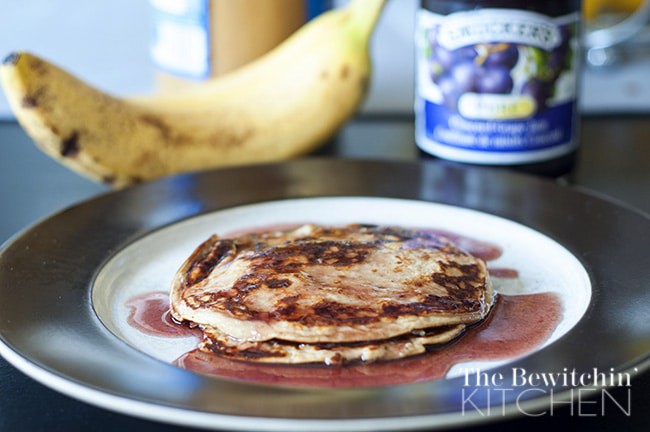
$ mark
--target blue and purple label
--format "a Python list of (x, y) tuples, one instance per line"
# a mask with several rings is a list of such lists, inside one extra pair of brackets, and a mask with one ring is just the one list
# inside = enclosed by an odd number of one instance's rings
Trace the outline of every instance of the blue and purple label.
[(441, 16), (422, 9), (419, 14), (416, 35), (417, 50), (417, 84), (415, 108), (417, 145), (424, 151), (440, 157), (464, 162), (494, 164), (518, 164), (535, 162), (553, 158), (569, 152), (575, 148), (577, 65), (577, 13), (555, 19), (533, 12), (502, 9), (484, 9)]

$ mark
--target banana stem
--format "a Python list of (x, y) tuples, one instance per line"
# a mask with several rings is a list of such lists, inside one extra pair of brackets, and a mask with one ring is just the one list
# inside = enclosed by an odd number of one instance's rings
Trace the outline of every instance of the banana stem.
[(366, 45), (369, 41), (370, 37), (386, 3), (387, 0), (351, 0), (348, 6), (352, 13), (354, 22), (353, 27), (360, 40)]

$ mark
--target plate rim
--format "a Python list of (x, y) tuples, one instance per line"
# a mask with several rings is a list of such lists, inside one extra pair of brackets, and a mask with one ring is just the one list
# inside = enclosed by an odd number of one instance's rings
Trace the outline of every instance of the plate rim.
[[(262, 168), (258, 166), (218, 170), (201, 173), (181, 175), (146, 184), (140, 185), (125, 191), (110, 192), (72, 206), (50, 216), (40, 220), (28, 228), (13, 236), (4, 243), (0, 249), (0, 263), (7, 251), (24, 238), (47, 222), (61, 217), (67, 213), (81, 207), (91, 206), (107, 197), (124, 196), (130, 193), (141, 195), (148, 190), (164, 190), (169, 187), (173, 188), (174, 182), (192, 180), (199, 180), (215, 173), (225, 176), (236, 171), (256, 170)], [(77, 393), (80, 389), (83, 393), (84, 384), (76, 382), (71, 383), (81, 387), (67, 393), (62, 387), (71, 381), (42, 365), (35, 363), (11, 346), (5, 338), (4, 332), (0, 328), (0, 353), (23, 372), (35, 378), (40, 382), (64, 393), (93, 404), (92, 398), (79, 398)], [(264, 165), (282, 171), (282, 167), (315, 164), (323, 164), (331, 168), (336, 164), (344, 164), (359, 165), (378, 164), (386, 166), (407, 166), (412, 168), (418, 167), (435, 171), (446, 170), (450, 168), (436, 164), (426, 163), (422, 164), (406, 162), (356, 161), (340, 161), (315, 158), (301, 161)], [(488, 420), (477, 415), (463, 418), (459, 420), (457, 413), (442, 414), (438, 413), (419, 416), (411, 414), (408, 418), (412, 420), (419, 418), (426, 423), (421, 425), (411, 420), (410, 429), (424, 427), (448, 426), (458, 424), (467, 424), (483, 422)], [(297, 421), (302, 427), (311, 420), (300, 418), (249, 417), (233, 416), (234, 423), (226, 426), (232, 428), (250, 429), (250, 418), (266, 423), (258, 430), (275, 430), (267, 428), (274, 422), (292, 422)], [(453, 172), (465, 174), (479, 172), (481, 176), (485, 176), (518, 181), (524, 179), (524, 182), (542, 184), (544, 180), (509, 173), (485, 171), (466, 167), (452, 167)], [(329, 419), (325, 422), (322, 418), (313, 421), (319, 425), (326, 423), (323, 430), (339, 429), (340, 426), (349, 425), (357, 421), (368, 422), (368, 418), (350, 419), (345, 418), (338, 420)], [(650, 351), (639, 357), (629, 360), (629, 365), (623, 371), (635, 366), (642, 370), (650, 369)], [(646, 223), (650, 222), (650, 218), (638, 209), (623, 207), (597, 196), (591, 198), (596, 200), (646, 219)], [(95, 401), (96, 405), (121, 412), (154, 420), (160, 420), (147, 415), (142, 416), (130, 409), (107, 405), (101, 401)], [(378, 428), (389, 423), (391, 418), (397, 420), (401, 427), (407, 426), (403, 417), (379, 417), (373, 419), (381, 424), (375, 424), (373, 428)], [(215, 424), (193, 424), (177, 418), (170, 418), (166, 421), (177, 424), (204, 427), (215, 427)], [(412, 199), (423, 201), (432, 201), (421, 197), (389, 196), (369, 194), (364, 196), (377, 197)], [(134, 240), (143, 236), (147, 232), (142, 232), (137, 235), (131, 235), (131, 239), (126, 243), (121, 244), (115, 252), (128, 245)], [(137, 399), (125, 399), (125, 403), (129, 402), (139, 404), (141, 403), (151, 407), (149, 402), (138, 401)], [(276, 199), (299, 198), (308, 198), (312, 195), (285, 196)], [(179, 410), (184, 413), (188, 411), (184, 408), (174, 408), (164, 405), (154, 405), (158, 406), (164, 406), (166, 410)], [(226, 414), (206, 413), (206, 415), (212, 418), (216, 416), (223, 420)], [(179, 219), (156, 226), (155, 230), (184, 219)], [(572, 190), (571, 193), (589, 196), (590, 194), (580, 190)], [(99, 392), (100, 397), (107, 392), (90, 387), (90, 391)], [(594, 276), (589, 267), (585, 266), (591, 280)], [(194, 215), (204, 214), (212, 210), (203, 209)], [(499, 213), (487, 212), (510, 220), (513, 220)], [(112, 397), (123, 400), (122, 396), (107, 393)], [(517, 412), (512, 412), (500, 418), (505, 418), (517, 414)], [(63, 381), (53, 385), (51, 379)], [(553, 236), (548, 236), (563, 245), (561, 241)], [(525, 401), (532, 406), (537, 404), (533, 401)], [(433, 201), (443, 204), (454, 205), (447, 202)], [(519, 220), (514, 220), (516, 222), (531, 227)], [(357, 425), (349, 430), (360, 430)], [(544, 401), (540, 399), (538, 404), (545, 405)], [(485, 210), (468, 207), (475, 210), (486, 212)], [(95, 276), (100, 267), (94, 270)], [(287, 424), (283, 424), (281, 428), (286, 428)], [(573, 249), (566, 247), (573, 254)], [(313, 195), (316, 196), (332, 196), (330, 195)], [(218, 424), (219, 429), (225, 426)], [(172, 219), (179, 215), (171, 215)], [(88, 291), (88, 299), (92, 296)], [(442, 422), (434, 421), (441, 418)], [(104, 259), (110, 259), (111, 254)], [(334, 424), (338, 421), (344, 424)], [(584, 266), (582, 259), (578, 258)], [(541, 231), (545, 235), (549, 235), (545, 232)], [(595, 285), (593, 279), (591, 285)], [(552, 187), (562, 187), (556, 185)], [(91, 304), (89, 309), (93, 309)], [(594, 301), (593, 295), (591, 301)], [(221, 207), (227, 208), (232, 206)]]

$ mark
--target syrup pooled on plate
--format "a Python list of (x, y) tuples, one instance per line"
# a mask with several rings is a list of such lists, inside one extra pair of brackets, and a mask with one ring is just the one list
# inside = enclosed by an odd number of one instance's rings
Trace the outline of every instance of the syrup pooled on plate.
[[(340, 366), (328, 366), (324, 364), (285, 365), (273, 364), (264, 364), (228, 359), (195, 349), (182, 355), (173, 362), (177, 366), (200, 373), (236, 380), (282, 385), (338, 388), (353, 387), (367, 387), (421, 382), (444, 378), (453, 366), (464, 362), (508, 360), (528, 354), (540, 346), (550, 337), (562, 318), (562, 305), (558, 295), (550, 292), (515, 295), (497, 294), (493, 308), (489, 316), (478, 324), (468, 328), (460, 337), (442, 346), (437, 346), (418, 356), (397, 360), (369, 363), (353, 363)], [(128, 323), (140, 332), (159, 337), (195, 337), (200, 340), (202, 333), (198, 328), (191, 329), (187, 324), (176, 323), (169, 314), (169, 295), (165, 292), (154, 292), (134, 297), (127, 302), (130, 312)], [(492, 261), (501, 256), (502, 250), (498, 246), (445, 231), (426, 229), (431, 232), (443, 235), (471, 254), (486, 261)], [(498, 281), (505, 281), (504, 286), (519, 283), (517, 270), (508, 268), (488, 268), (497, 285), (494, 289), (498, 292)]]
[(129, 325), (143, 333), (154, 336), (165, 337), (181, 337), (194, 336), (200, 339), (203, 333), (197, 328), (191, 328), (187, 323), (177, 323), (171, 316), (170, 311), (169, 294), (161, 291), (147, 293), (133, 297), (126, 304), (130, 311), (127, 321)]
[(464, 362), (512, 359), (529, 353), (546, 341), (560, 321), (561, 305), (558, 296), (552, 293), (525, 295), (497, 295), (495, 309), (484, 322), (468, 330), (459, 339), (444, 346), (421, 355), (404, 359), (366, 364), (361, 363), (334, 367), (322, 365), (274, 365), (250, 363), (230, 360), (203, 352), (197, 349), (185, 354), (174, 362), (178, 366), (197, 372), (231, 379), (281, 385), (343, 388), (406, 384), (443, 378), (454, 365)]

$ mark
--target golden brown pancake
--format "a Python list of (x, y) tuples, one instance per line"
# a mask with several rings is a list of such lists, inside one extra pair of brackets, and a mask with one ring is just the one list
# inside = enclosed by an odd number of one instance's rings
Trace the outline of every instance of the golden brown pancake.
[[(272, 344), (281, 344), (286, 353), (289, 342), (307, 344), (344, 344), (362, 342), (380, 347), (387, 340), (419, 330), (476, 323), (486, 317), (493, 302), (493, 292), (485, 262), (461, 250), (443, 236), (422, 230), (366, 225), (351, 225), (340, 227), (305, 225), (295, 229), (255, 233), (222, 239), (214, 235), (196, 249), (176, 274), (170, 297), (172, 314), (177, 320), (195, 322), (207, 333), (212, 329), (212, 342), (228, 340), (227, 348), (232, 351), (233, 341), (243, 343), (273, 342), (262, 347), (269, 350)], [(363, 353), (361, 349), (347, 349), (344, 358), (352, 358), (347, 353)], [(309, 350), (301, 349), (304, 358)], [(284, 358), (296, 357), (288, 354)]]
[(330, 365), (348, 363), (357, 361), (368, 362), (394, 360), (408, 357), (424, 353), (428, 347), (445, 344), (459, 336), (465, 330), (465, 325), (460, 324), (417, 331), (386, 340), (344, 343), (320, 343), (310, 344), (275, 340), (256, 342), (238, 340), (211, 327), (203, 328), (204, 339), (200, 345), (200, 349), (205, 352), (211, 352), (227, 358), (267, 363), (297, 364), (302, 363), (323, 363)]

